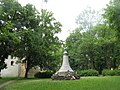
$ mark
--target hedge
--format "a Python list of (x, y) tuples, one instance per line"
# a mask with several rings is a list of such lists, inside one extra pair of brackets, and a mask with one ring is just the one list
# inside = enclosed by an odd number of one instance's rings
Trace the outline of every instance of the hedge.
[(98, 76), (99, 74), (97, 70), (89, 69), (87, 70), (83, 70), (76, 72), (81, 76)]
[(120, 70), (118, 69), (112, 70), (106, 69), (102, 71), (102, 75), (105, 76), (120, 76)]
[(46, 71), (44, 72), (38, 72), (33, 76), (36, 78), (51, 78), (51, 76), (55, 73), (51, 71)]

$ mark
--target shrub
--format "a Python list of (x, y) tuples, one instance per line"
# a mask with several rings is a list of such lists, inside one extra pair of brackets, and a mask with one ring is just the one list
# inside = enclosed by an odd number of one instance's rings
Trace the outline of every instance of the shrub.
[(44, 72), (38, 72), (33, 76), (36, 78), (51, 78), (51, 76), (52, 76), (54, 72), (50, 71), (46, 71)]
[(118, 69), (112, 70), (106, 69), (102, 71), (102, 75), (105, 76), (119, 76), (120, 74), (120, 70)]
[(78, 71), (78, 74), (81, 76), (98, 76), (98, 74), (99, 74), (97, 70), (90, 69), (88, 70), (84, 70)]
[(114, 72), (115, 70), (115, 75), (118, 76), (120, 75), (120, 69), (115, 69)]

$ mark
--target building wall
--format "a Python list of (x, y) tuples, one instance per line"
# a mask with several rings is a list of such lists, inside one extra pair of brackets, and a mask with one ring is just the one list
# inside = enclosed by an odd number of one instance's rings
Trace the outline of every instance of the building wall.
[(25, 70), (26, 72), (25, 67), (25, 63), (21, 63), (23, 64), (20, 64), (19, 71), (19, 77), (24, 77), (25, 75)]
[(15, 62), (19, 59), (14, 57), (12, 59), (10, 55), (8, 58), (8, 59), (5, 60), (6, 64), (7, 64), (7, 68), (2, 70), (1, 72), (1, 76), (4, 77), (18, 77), (19, 74), (19, 70), (20, 64)]
[[(8, 59), (5, 60), (6, 65), (7, 63), (7, 68), (2, 70), (1, 71), (1, 76), (4, 77), (24, 77), (25, 75), (25, 70), (26, 72), (25, 67), (26, 66), (25, 63), (16, 63), (18, 60), (18, 58), (13, 57), (12, 59), (10, 55), (8, 58)], [(34, 74), (37, 72), (39, 72), (39, 68), (37, 67), (35, 68), (30, 69), (29, 73), (28, 71), (28, 76), (30, 77), (34, 77)], [(13, 62), (13, 63), (12, 64), (12, 62)]]
[(30, 77), (34, 77), (34, 74), (38, 72), (40, 72), (39, 67), (36, 66), (36, 67), (31, 68), (28, 73), (29, 78)]

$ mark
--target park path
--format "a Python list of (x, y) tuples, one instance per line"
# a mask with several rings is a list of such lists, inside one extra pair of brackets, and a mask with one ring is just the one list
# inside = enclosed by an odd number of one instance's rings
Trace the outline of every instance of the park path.
[(11, 80), (9, 81), (8, 81), (2, 84), (0, 84), (0, 89), (5, 86), (14, 82), (15, 82), (15, 80)]

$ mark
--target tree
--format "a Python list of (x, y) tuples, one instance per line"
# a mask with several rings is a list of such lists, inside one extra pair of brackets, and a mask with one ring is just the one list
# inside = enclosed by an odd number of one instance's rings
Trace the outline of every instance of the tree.
[[(57, 54), (55, 54), (59, 52), (58, 48), (59, 49), (61, 45), (59, 40), (57, 36), (55, 36), (55, 34), (60, 32), (61, 30), (61, 24), (58, 22), (56, 20), (53, 16), (53, 13), (46, 10), (41, 10), (40, 14), (31, 4), (27, 4), (26, 6), (22, 7), (19, 3), (14, 0), (10, 0), (4, 1), (6, 0), (1, 0), (1, 16), (3, 17), (1, 20), (1, 22), (5, 22), (10, 21), (12, 25), (12, 28), (10, 28), (12, 36), (14, 34), (15, 39), (18, 39), (19, 43), (16, 44), (11, 48), (13, 52), (7, 54), (10, 55), (12, 55), (11, 54), (19, 58), (21, 61), (26, 63), (26, 71), (25, 76), (27, 79), (28, 75), (27, 76), (28, 72), (32, 67), (36, 66), (40, 66), (41, 69), (54, 69), (49, 66), (50, 64), (54, 65), (53, 61), (54, 63), (55, 62)], [(5, 45), (3, 45), (7, 47), (9, 46)], [(8, 41), (10, 40), (9, 38)], [(8, 34), (7, 32), (6, 34)], [(13, 36), (12, 37), (13, 39)]]
[(90, 7), (89, 6), (81, 12), (77, 17), (76, 20), (76, 24), (78, 24), (78, 26), (82, 28), (84, 31), (88, 31), (92, 29), (93, 27), (94, 26), (100, 23), (101, 23), (101, 16), (100, 12), (96, 11)]
[(48, 1), (49, 0), (45, 0), (43, 1), (47, 3)]
[(116, 55), (115, 51), (117, 50), (115, 49), (117, 40), (116, 36), (116, 32), (108, 26), (106, 25), (98, 25), (93, 28), (93, 29), (95, 33), (96, 41), (94, 44), (96, 45), (95, 58), (95, 64), (96, 62), (95, 70), (96, 68), (99, 72), (100, 74), (102, 70), (105, 69), (110, 69), (115, 67), (113, 66), (112, 65), (113, 61), (111, 60), (115, 59), (114, 56), (115, 55)]
[[(25, 76), (27, 79), (27, 74), (29, 70), (33, 67), (38, 65), (39, 67), (40, 65), (41, 70), (51, 69), (52, 68), (48, 65), (50, 65), (54, 62), (51, 62), (57, 58), (53, 58), (56, 56), (54, 56), (58, 49), (59, 46), (60, 48), (60, 43), (58, 38), (57, 36), (53, 36), (57, 33), (61, 31), (60, 26), (61, 28), (61, 24), (55, 20), (55, 18), (51, 15), (53, 15), (52, 13), (45, 10), (42, 10), (37, 20), (38, 20), (37, 26), (36, 24), (34, 25), (33, 24), (33, 22), (31, 22), (27, 25), (33, 26), (34, 28), (30, 27), (32, 28), (28, 27), (30, 28), (24, 32), (21, 36), (22, 36), (21, 38), (22, 42), (20, 46), (19, 44), (20, 47), (17, 47), (20, 49), (16, 52), (20, 52), (18, 53), (18, 57), (23, 58), (24, 58), (24, 62), (26, 62), (26, 71)], [(25, 8), (29, 10), (31, 8), (33, 8), (30, 6), (26, 7)], [(28, 18), (32, 16), (34, 16), (32, 15), (28, 14)], [(34, 11), (34, 15), (37, 15), (35, 13)], [(36, 17), (32, 17), (34, 18)], [(36, 25), (36, 28), (35, 26), (35, 25)], [(31, 10), (32, 12), (32, 9)]]
[(108, 3), (107, 8), (103, 9), (105, 10), (105, 14), (104, 12), (103, 17), (105, 20), (105, 21), (109, 26), (109, 27), (117, 32), (117, 40), (116, 47), (113, 48), (117, 49), (115, 51), (114, 59), (112, 60), (114, 61), (113, 64), (114, 67), (118, 66), (120, 63), (119, 58), (120, 60), (120, 55), (119, 57), (120, 51), (120, 42), (119, 44), (120, 40), (120, 11), (119, 13), (120, 9), (120, 0), (111, 0), (109, 4)]
[[(16, 34), (18, 33), (14, 32), (15, 28), (13, 22), (11, 21), (15, 19), (13, 19), (14, 13), (13, 11), (12, 13), (12, 9), (14, 8), (19, 9), (20, 5), (16, 2), (13, 1), (15, 0), (12, 0), (12, 3), (11, 0), (6, 0), (8, 1), (2, 0), (0, 0), (0, 73), (2, 69), (6, 68), (7, 65), (5, 63), (5, 59), (7, 59), (9, 54), (10, 56), (14, 51), (15, 47), (14, 47), (18, 42), (19, 44), (19, 40), (16, 36), (18, 35)], [(14, 7), (17, 5), (18, 5), (18, 7)]]
[(61, 28), (61, 24), (55, 20), (52, 13), (47, 11), (48, 10), (41, 10), (41, 11), (40, 15), (39, 12), (37, 17), (36, 14), (36, 10), (30, 5), (28, 5), (24, 7), (24, 11), (25, 9), (26, 11), (27, 12), (23, 11), (27, 14), (25, 14), (28, 19), (29, 20), (25, 19), (27, 23), (24, 23), (26, 30), (22, 31), (21, 38), (21, 43), (18, 48), (17, 53), (17, 57), (24, 58), (24, 60), (22, 61), (26, 62), (26, 70), (25, 77), (27, 78), (28, 71), (33, 67), (38, 65), (43, 70), (49, 67), (49, 70), (51, 67), (49, 66), (51, 62), (52, 64), (52, 60), (55, 60), (54, 56), (60, 46), (60, 44), (59, 40), (57, 36), (53, 36), (57, 33), (61, 31), (60, 26)]
[(82, 42), (81, 37), (82, 39), (82, 34), (80, 33), (81, 29), (78, 28), (72, 32), (69, 37), (67, 37), (66, 41), (66, 45), (69, 55), (69, 59), (71, 67), (75, 70), (81, 69), (81, 67), (79, 66), (83, 65), (83, 63), (81, 59), (83, 59), (81, 53), (81, 49), (80, 51), (81, 47), (82, 46), (80, 46)]
[(100, 74), (102, 70), (106, 68), (108, 68), (115, 67), (111, 64), (117, 59), (115, 59), (115, 55), (117, 55), (116, 50), (114, 46), (116, 46), (116, 32), (108, 27), (109, 26), (103, 25), (98, 25), (89, 31), (83, 32), (81, 32), (81, 30), (79, 28), (77, 29), (67, 38), (66, 43), (68, 50), (68, 51), (70, 54), (70, 62), (72, 66), (72, 68), (77, 69), (95, 69), (99, 71)]
[(108, 4), (106, 9), (105, 10), (105, 14), (104, 12), (103, 16), (106, 21), (106, 23), (108, 23), (110, 27), (117, 31), (118, 31), (118, 35), (119, 35), (120, 29), (120, 18), (119, 20), (120, 16), (120, 11), (119, 13), (120, 9), (120, 0), (111, 0), (109, 4)]
[[(86, 66), (83, 68), (87, 69), (91, 67), (92, 68), (96, 67), (94, 66), (93, 58), (94, 52), (93, 46), (94, 48), (94, 39), (95, 41), (94, 37), (94, 33), (90, 30), (94, 29), (92, 28), (99, 23), (101, 23), (100, 19), (101, 20), (100, 16), (102, 16), (97, 12), (89, 7), (86, 8), (86, 9), (79, 14), (76, 20), (76, 22), (78, 25), (80, 27), (75, 30), (76, 35), (74, 34), (73, 36), (77, 38), (74, 42), (80, 43), (78, 44), (76, 45), (77, 50), (81, 50), (83, 51), (79, 51), (79, 55), (78, 56), (79, 58), (84, 58), (84, 59), (86, 63), (86, 64), (82, 64), (84, 63), (80, 64)], [(89, 61), (90, 62), (92, 62), (93, 64), (90, 65)], [(84, 50), (83, 50), (85, 46), (86, 49)], [(86, 33), (81, 33), (84, 31)], [(88, 52), (87, 52), (86, 48), (87, 50), (88, 48)], [(69, 36), (72, 38), (74, 37)], [(80, 56), (81, 53), (81, 57)], [(82, 37), (79, 37), (80, 36)], [(78, 48), (77, 46), (78, 45)], [(89, 66), (88, 64), (89, 63)]]
[(18, 40), (15, 36), (17, 35), (14, 33), (12, 33), (9, 31), (12, 27), (11, 21), (10, 23), (9, 21), (5, 23), (4, 26), (5, 27), (0, 27), (0, 73), (2, 69), (6, 68), (7, 65), (5, 63), (5, 59), (9, 58), (8, 57), (8, 55), (9, 55), (13, 52), (14, 46), (18, 41)]
[[(66, 42), (68, 49), (68, 50), (70, 54), (71, 65), (73, 65), (73, 68), (76, 69), (95, 69), (99, 71), (100, 74), (103, 69), (117, 68), (115, 67), (119, 66), (117, 64), (118, 61), (115, 57), (119, 58), (118, 57), (117, 51), (118, 52), (120, 51), (116, 50), (119, 48), (116, 36), (116, 31), (114, 31), (115, 29), (109, 27), (109, 25), (100, 20), (102, 19), (99, 13), (94, 10), (87, 8), (89, 9), (85, 9), (77, 18), (76, 21), (79, 26), (79, 28), (75, 29), (75, 31), (67, 38)], [(99, 15), (99, 19), (98, 17)], [(78, 68), (75, 68), (76, 67)]]

